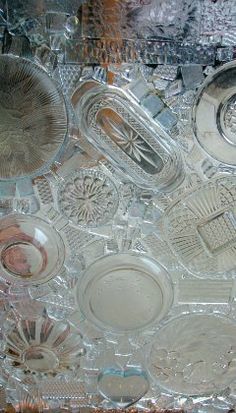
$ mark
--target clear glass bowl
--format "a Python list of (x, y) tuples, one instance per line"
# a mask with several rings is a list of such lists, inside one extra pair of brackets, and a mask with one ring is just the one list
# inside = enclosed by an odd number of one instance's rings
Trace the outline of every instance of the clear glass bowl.
[(65, 248), (61, 237), (57, 231), (45, 221), (40, 218), (34, 216), (19, 214), (15, 214), (4, 217), (0, 221), (0, 276), (8, 283), (15, 283), (22, 286), (31, 285), (36, 285), (44, 283), (57, 275), (63, 265), (65, 257)]
[(59, 154), (62, 148), (67, 132), (67, 112), (63, 96), (59, 88), (44, 70), (29, 60), (10, 55), (0, 55), (0, 114), (1, 118), (0, 131), (0, 179), (15, 179), (25, 177), (38, 175), (50, 165)]
[(141, 254), (129, 253), (123, 253), (119, 254), (105, 256), (99, 259), (87, 268), (78, 284), (77, 297), (79, 306), (85, 318), (89, 319), (93, 323), (104, 330), (118, 333), (129, 332), (133, 332), (149, 328), (160, 321), (165, 316), (172, 304), (173, 296), (173, 291), (171, 282), (167, 273), (161, 265), (150, 257)]

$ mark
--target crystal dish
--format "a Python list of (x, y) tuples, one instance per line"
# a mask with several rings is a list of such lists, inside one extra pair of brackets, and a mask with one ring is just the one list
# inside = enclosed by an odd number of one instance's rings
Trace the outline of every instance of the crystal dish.
[(118, 254), (104, 257), (96, 261), (87, 269), (78, 285), (78, 304), (84, 315), (96, 325), (102, 328), (117, 332), (141, 330), (147, 328), (156, 323), (163, 318), (172, 304), (173, 294), (171, 282), (166, 271), (156, 262), (147, 256), (135, 254)]
[(193, 111), (193, 124), (196, 136), (198, 141), (204, 150), (211, 156), (219, 161), (232, 165), (236, 165), (236, 122), (235, 118), (236, 98), (236, 66), (235, 62), (230, 62), (214, 72), (211, 76), (209, 76), (201, 88), (198, 93)]
[(58, 155), (62, 148), (67, 132), (67, 112), (63, 96), (59, 88), (44, 70), (32, 62), (28, 60), (9, 55), (0, 55), (0, 113), (1, 118), (0, 133), (0, 150), (1, 154), (0, 163), (0, 179), (14, 179), (23, 177), (36, 175), (51, 164)]
[(0, 220), (0, 276), (8, 283), (15, 283), (19, 285), (36, 285), (44, 283), (58, 274), (63, 264), (65, 251), (63, 242), (60, 236), (56, 230), (43, 220), (34, 216), (19, 214), (14, 214), (1, 219)]

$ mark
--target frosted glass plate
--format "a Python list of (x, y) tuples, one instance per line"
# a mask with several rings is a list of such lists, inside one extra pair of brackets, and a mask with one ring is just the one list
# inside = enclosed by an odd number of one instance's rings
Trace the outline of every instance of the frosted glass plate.
[(181, 198), (170, 207), (163, 218), (166, 237), (171, 248), (179, 260), (189, 271), (200, 276), (211, 276), (215, 277), (223, 274), (236, 268), (236, 179), (233, 177), (223, 177), (208, 182)]
[(159, 329), (154, 340), (150, 356), (147, 361), (150, 373), (157, 383), (172, 392), (194, 395), (205, 394), (210, 394), (216, 391), (223, 390), (235, 379), (236, 369), (236, 348), (235, 344), (236, 326), (234, 322), (228, 318), (215, 315), (195, 314), (185, 314), (168, 322)]
[(78, 285), (78, 304), (82, 311), (85, 317), (102, 329), (109, 330), (117, 332), (134, 331), (148, 328), (163, 318), (168, 311), (172, 303), (173, 297), (173, 292), (171, 283), (168, 274), (160, 264), (154, 260), (146, 256), (133, 253), (125, 253), (123, 254), (111, 255), (100, 258), (88, 267)]
[(236, 165), (236, 118), (235, 114), (236, 104), (236, 62), (234, 61), (225, 65), (208, 77), (199, 92), (196, 99), (195, 105), (193, 109), (193, 125), (197, 139), (201, 146), (209, 155), (218, 160), (227, 164)]
[(0, 128), (0, 179), (12, 179), (37, 175), (51, 164), (59, 153), (61, 149), (67, 133), (67, 113), (63, 96), (59, 89), (53, 81), (45, 71), (35, 64), (28, 60), (8, 55), (2, 55), (0, 58), (0, 115), (1, 119)]
[(0, 222), (0, 276), (8, 282), (23, 285), (35, 285), (45, 283), (50, 279), (57, 275), (63, 264), (65, 256), (65, 251), (64, 244), (58, 232), (46, 222), (39, 218), (33, 216), (20, 214), (14, 214), (1, 219)]

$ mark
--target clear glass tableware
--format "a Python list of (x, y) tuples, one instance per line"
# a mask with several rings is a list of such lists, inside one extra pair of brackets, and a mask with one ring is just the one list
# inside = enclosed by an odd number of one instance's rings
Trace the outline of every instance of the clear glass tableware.
[(32, 318), (30, 316), (26, 319), (22, 319), (16, 322), (9, 331), (5, 333), (2, 353), (5, 355), (4, 368), (23, 381), (31, 378), (40, 379), (47, 377), (54, 377), (60, 373), (73, 372), (77, 373), (80, 363), (81, 356), (85, 355), (85, 350), (82, 343), (82, 337), (80, 333), (71, 330), (70, 325), (65, 321), (55, 321), (46, 316), (40, 316)]
[(198, 93), (196, 99), (193, 109), (192, 120), (195, 133), (198, 142), (205, 151), (213, 158), (223, 163), (236, 166), (236, 118), (235, 114), (236, 104), (236, 62), (234, 61), (224, 65), (208, 76)]
[(172, 204), (165, 213), (163, 217), (164, 231), (167, 242), (179, 261), (191, 272), (199, 276), (224, 277), (236, 268), (236, 177), (230, 176), (210, 180), (192, 191), (187, 193)]
[[(115, 87), (102, 85), (95, 87), (92, 86), (79, 101), (75, 106), (79, 119), (79, 125), (82, 132), (94, 146), (104, 154), (120, 171), (124, 173), (139, 186), (158, 191), (170, 191), (174, 189), (182, 183), (184, 176), (183, 164), (179, 150), (175, 142), (163, 128), (149, 116), (132, 96), (122, 89)], [(164, 107), (163, 103), (156, 95), (150, 95), (142, 104), (151, 108), (153, 117), (157, 115), (158, 120), (159, 113)], [(140, 84), (141, 91), (146, 85)], [(163, 116), (168, 116), (164, 112)]]
[(157, 262), (151, 258), (145, 255), (133, 253), (119, 253), (105, 256), (97, 260), (86, 269), (81, 279), (78, 283), (77, 292), (78, 305), (85, 317), (98, 327), (104, 330), (117, 333), (134, 332), (151, 328), (155, 324), (157, 323), (166, 315), (172, 304), (173, 298), (173, 291), (171, 281), (165, 269)]
[(57, 195), (57, 200), (61, 214), (67, 217), (72, 224), (84, 227), (95, 227), (103, 225), (109, 222), (114, 216), (117, 210), (119, 203), (119, 198), (117, 189), (111, 178), (96, 170), (88, 169), (81, 169), (65, 177), (63, 183), (60, 184)]
[(40, 218), (34, 216), (21, 214), (13, 214), (5, 217), (0, 220), (0, 275), (6, 282), (23, 286), (30, 285), (38, 285), (46, 282), (56, 276), (60, 270), (64, 262), (65, 256), (65, 249), (63, 241), (58, 232), (48, 223)]
[(20, 178), (39, 175), (56, 159), (63, 147), (67, 132), (67, 112), (63, 96), (59, 88), (50, 77), (45, 70), (29, 60), (10, 55), (0, 55), (0, 114), (1, 118), (0, 131), (0, 179), (5, 180), (14, 180)]
[(147, 392), (149, 388), (149, 382), (146, 371), (138, 368), (130, 368), (120, 369), (116, 367), (112, 367), (104, 369), (99, 373), (98, 378), (98, 382), (97, 387), (100, 394), (106, 399), (112, 402), (113, 405), (119, 408), (125, 408), (135, 403), (143, 397)]
[(169, 392), (179, 393), (187, 395), (209, 395), (224, 390), (231, 382), (235, 380), (236, 366), (236, 349), (235, 344), (236, 326), (235, 322), (228, 318), (218, 314), (211, 314), (195, 313), (193, 314), (184, 314), (169, 320), (161, 326), (157, 332), (152, 344), (151, 352), (147, 357), (147, 363), (149, 372), (158, 385), (162, 387)]

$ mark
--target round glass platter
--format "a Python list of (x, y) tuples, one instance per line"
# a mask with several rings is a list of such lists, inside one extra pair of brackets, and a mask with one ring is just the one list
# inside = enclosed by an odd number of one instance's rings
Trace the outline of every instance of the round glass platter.
[(160, 264), (151, 258), (141, 254), (129, 253), (120, 253), (122, 254), (110, 255), (100, 258), (88, 267), (83, 275), (81, 280), (78, 285), (77, 297), (79, 306), (84, 316), (101, 329), (117, 333), (130, 332), (149, 328), (165, 316), (172, 304), (173, 298), (173, 289), (168, 274)]
[(14, 180), (19, 178), (36, 176), (44, 172), (59, 154), (62, 149), (66, 137), (68, 125), (66, 105), (62, 94), (58, 87), (44, 70), (29, 60), (9, 55), (2, 55), (0, 58), (0, 116), (1, 120), (0, 125), (0, 179), (5, 180)]
[(36, 285), (44, 283), (56, 276), (63, 264), (65, 256), (65, 248), (61, 237), (58, 232), (45, 221), (39, 218), (33, 216), (20, 214), (6, 216), (6, 217), (0, 220), (0, 275), (6, 282), (13, 283), (20, 285)]
[(196, 313), (182, 315), (165, 323), (158, 331), (153, 342), (152, 348), (147, 361), (149, 371), (154, 380), (160, 385), (169, 391), (188, 395), (211, 394), (216, 391), (223, 390), (234, 380), (236, 371), (236, 348), (234, 344), (236, 329), (235, 323), (231, 320), (225, 317), (211, 314)]
[(236, 62), (234, 61), (223, 66), (208, 77), (203, 85), (198, 92), (193, 109), (192, 118), (194, 131), (198, 142), (208, 155), (215, 159), (226, 164), (232, 165), (236, 165)]

